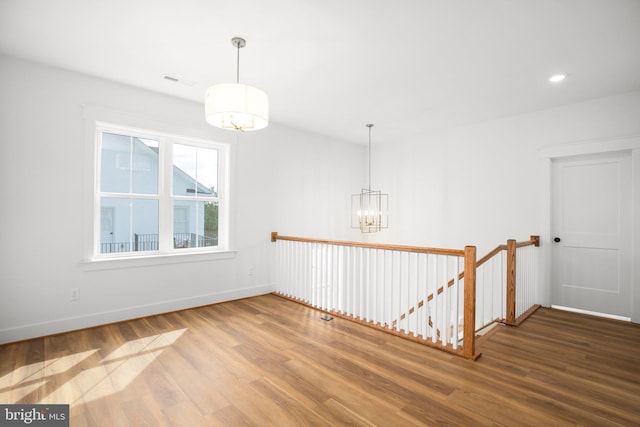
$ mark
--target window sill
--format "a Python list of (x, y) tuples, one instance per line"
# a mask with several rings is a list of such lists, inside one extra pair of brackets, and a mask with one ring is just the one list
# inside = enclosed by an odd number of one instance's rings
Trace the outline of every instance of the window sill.
[(83, 271), (92, 271), (117, 269), (143, 267), (172, 264), (177, 264), (194, 262), (213, 261), (231, 259), (236, 256), (236, 250), (221, 251), (202, 253), (192, 253), (156, 254), (143, 256), (114, 258), (105, 258), (84, 260), (80, 263)]

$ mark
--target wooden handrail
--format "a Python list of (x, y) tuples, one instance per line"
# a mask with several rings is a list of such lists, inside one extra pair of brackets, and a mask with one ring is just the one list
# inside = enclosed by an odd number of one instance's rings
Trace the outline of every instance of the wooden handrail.
[[(483, 264), (499, 253), (503, 250), (507, 250), (507, 245), (501, 244), (503, 245), (499, 245), (491, 251), (486, 254), (486, 255), (477, 261), (477, 268)], [(540, 242), (540, 236), (531, 236), (530, 240), (518, 242), (516, 242), (516, 248), (520, 248), (532, 245), (539, 248)]]
[(534, 245), (535, 247), (539, 247), (540, 245), (540, 237), (538, 236), (532, 235), (531, 237), (530, 235), (530, 240), (516, 243), (516, 248), (526, 247), (527, 246)]
[(483, 257), (479, 260), (477, 262), (476, 266), (478, 267), (480, 266), (502, 251), (502, 250), (506, 250), (506, 245), (498, 245), (498, 246), (488, 253)]
[(287, 236), (282, 236), (275, 232), (271, 232), (271, 242), (275, 242), (279, 240), (293, 241), (309, 243), (316, 243), (341, 246), (358, 247), (373, 249), (419, 253), (455, 256), (464, 257), (465, 251), (461, 250), (413, 246), (382, 244), (367, 243), (348, 241), (317, 239)]
[[(427, 253), (443, 255), (459, 256), (464, 257), (464, 250), (412, 246), (381, 244), (365, 243), (359, 242), (334, 240), (326, 239), (318, 239), (288, 236), (284, 236), (280, 235), (276, 232), (271, 232), (271, 243), (280, 240), (337, 245), (375, 249), (412, 252), (419, 253)], [(507, 249), (507, 245), (499, 245), (477, 261), (476, 266), (479, 267), (501, 251)], [(532, 245), (539, 247), (540, 243), (540, 236), (532, 236), (526, 241), (516, 242), (516, 248), (526, 247)], [(453, 285), (453, 279), (450, 280), (449, 286)], [(463, 278), (464, 273), (460, 274), (459, 279)], [(438, 290), (438, 294), (442, 292), (442, 287)]]

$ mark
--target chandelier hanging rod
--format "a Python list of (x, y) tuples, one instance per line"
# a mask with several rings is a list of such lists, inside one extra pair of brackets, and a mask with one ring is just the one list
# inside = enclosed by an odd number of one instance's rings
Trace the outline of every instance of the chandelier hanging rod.
[(239, 79), (240, 57), (240, 49), (245, 47), (246, 45), (246, 40), (240, 37), (233, 37), (232, 40), (232, 45), (236, 47), (237, 49), (237, 68), (236, 79), (236, 83), (239, 83)]
[(368, 152), (369, 150), (368, 157), (368, 189), (371, 190), (371, 128), (375, 125), (373, 124), (365, 124), (368, 128), (369, 133), (368, 138), (368, 145), (369, 143)]

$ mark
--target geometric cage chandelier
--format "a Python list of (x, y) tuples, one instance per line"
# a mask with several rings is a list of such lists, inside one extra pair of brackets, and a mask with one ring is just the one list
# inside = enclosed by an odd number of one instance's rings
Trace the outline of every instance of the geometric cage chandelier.
[(205, 95), (205, 116), (208, 123), (219, 128), (240, 131), (249, 131), (262, 129), (267, 127), (269, 119), (269, 106), (267, 93), (255, 87), (239, 83), (240, 55), (240, 49), (246, 47), (246, 41), (239, 37), (234, 37), (231, 41), (233, 46), (237, 48), (237, 62), (236, 83), (226, 83), (213, 85), (208, 88)]
[(362, 188), (360, 193), (356, 194), (352, 194), (351, 203), (351, 228), (359, 228), (361, 233), (374, 233), (384, 229), (388, 228), (388, 218), (389, 198), (388, 194), (384, 194), (379, 190), (371, 190), (371, 128), (375, 125), (371, 124), (367, 124), (369, 131), (369, 145), (368, 164), (369, 180), (367, 188)]

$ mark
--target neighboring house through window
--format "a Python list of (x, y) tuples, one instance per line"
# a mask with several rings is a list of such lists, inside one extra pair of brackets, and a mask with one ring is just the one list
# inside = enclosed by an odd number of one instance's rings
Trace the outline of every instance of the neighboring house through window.
[(219, 214), (226, 201), (224, 185), (229, 145), (101, 123), (96, 127), (97, 152), (95, 206), (100, 218), (94, 219), (94, 257), (121, 257), (179, 252), (203, 252), (224, 249), (226, 232), (219, 227), (229, 227)]
[(173, 221), (174, 227), (174, 233), (187, 233), (189, 228), (188, 219), (189, 216), (188, 207), (184, 206), (174, 206), (173, 213), (174, 211), (174, 217)]

